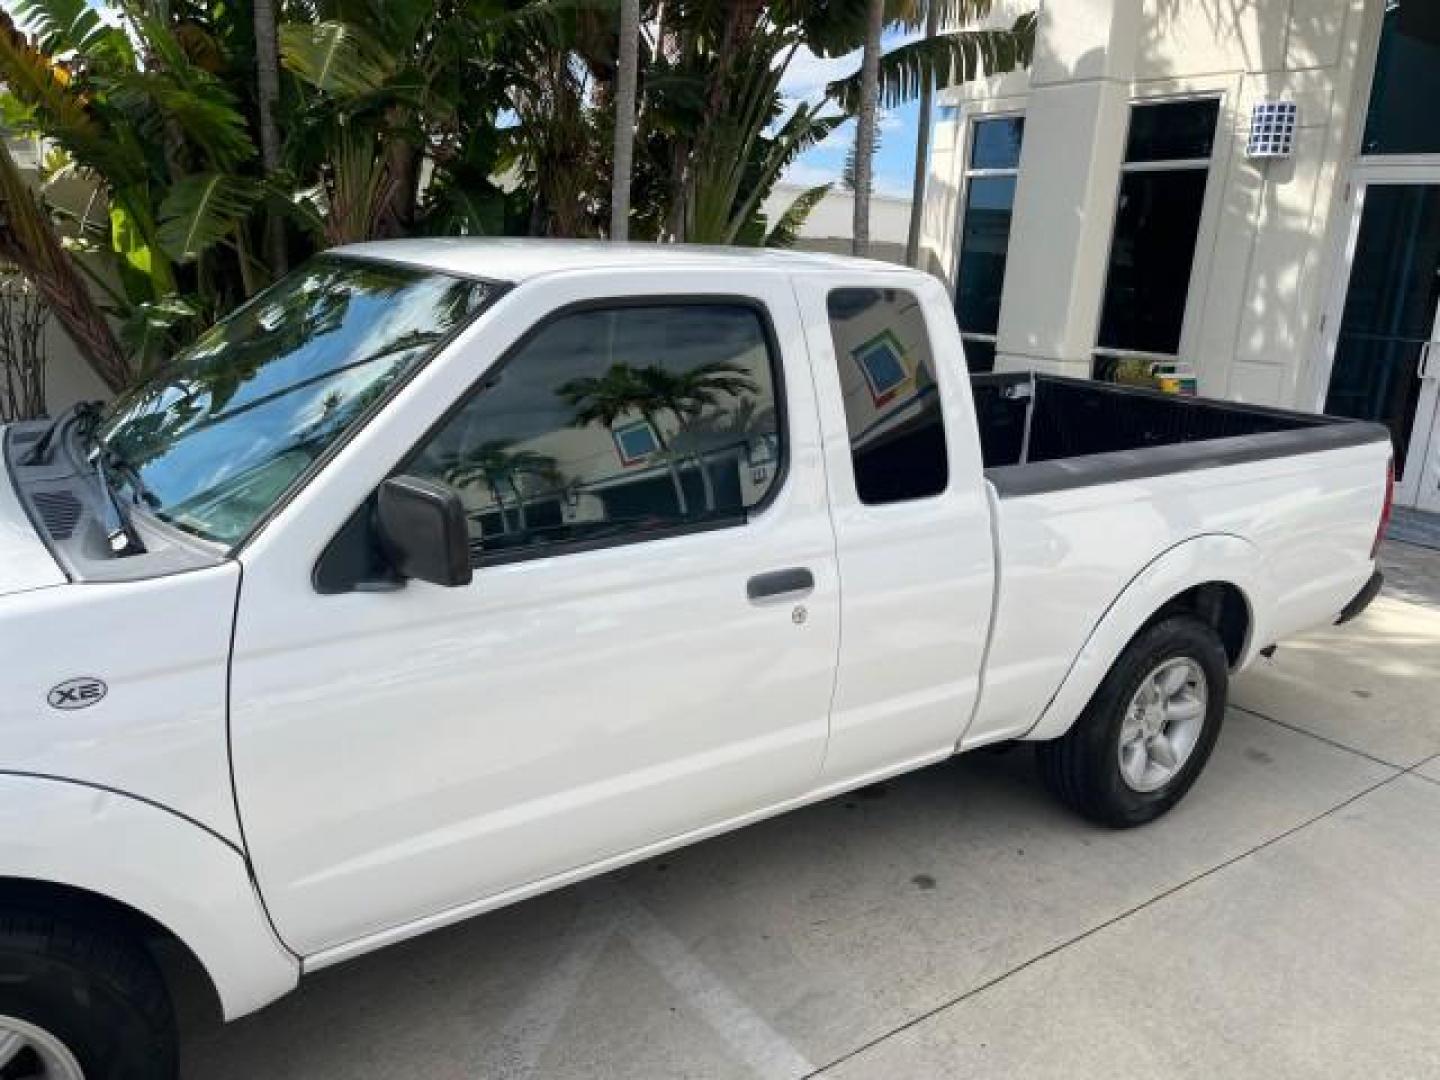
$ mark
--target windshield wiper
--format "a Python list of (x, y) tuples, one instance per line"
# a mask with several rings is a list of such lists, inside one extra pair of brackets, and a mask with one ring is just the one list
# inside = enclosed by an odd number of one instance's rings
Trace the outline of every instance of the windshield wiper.
[(93, 452), (97, 454), (103, 459), (106, 469), (117, 477), (130, 489), (133, 503), (143, 503), (152, 509), (160, 507), (160, 500), (147, 485), (139, 469), (112, 447), (97, 444)]
[(56, 438), (60, 431), (72, 422), (80, 424), (83, 435), (92, 432), (99, 423), (101, 411), (101, 403), (94, 401), (80, 401), (58, 414), (26, 453), (18, 459), (18, 463), (25, 466), (48, 464), (54, 458), (50, 452)]
[(114, 484), (109, 474), (108, 452), (105, 447), (97, 445), (91, 455), (101, 498), (101, 521), (111, 552), (117, 556), (123, 556), (144, 553), (145, 547), (117, 496)]

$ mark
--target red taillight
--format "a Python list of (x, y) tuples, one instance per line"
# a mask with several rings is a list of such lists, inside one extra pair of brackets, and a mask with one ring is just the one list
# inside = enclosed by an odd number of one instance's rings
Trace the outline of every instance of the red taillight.
[(1371, 560), (1375, 559), (1388, 528), (1391, 518), (1393, 505), (1395, 481), (1393, 457), (1387, 464), (1385, 493), (1383, 505), (1371, 553)]

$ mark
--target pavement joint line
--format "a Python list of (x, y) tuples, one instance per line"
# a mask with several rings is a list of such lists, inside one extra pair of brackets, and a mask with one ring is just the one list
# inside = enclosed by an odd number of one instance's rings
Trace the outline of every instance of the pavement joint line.
[(881, 1044), (985, 992), (1016, 975), (1118, 924), (1203, 880), (1221, 872), (1259, 852), (1283, 841), (1359, 801), (1385, 786), (1410, 775), (1431, 779), (1415, 771), (1429, 759), (1406, 768), (1381, 763), (1398, 771), (1370, 785), (1322, 812), (1172, 886), (1141, 902), (1047, 949), (982, 983), (932, 1007), (836, 1058), (796, 1080), (822, 1080), (825, 1074)]
[(1308, 737), (1342, 751), (1347, 752), (1388, 768), (1407, 771), (1425, 763), (1428, 758), (1409, 766), (1386, 760), (1357, 748), (1283, 720), (1268, 715), (1247, 707), (1229, 703), (1227, 707), (1250, 716), (1261, 719), (1292, 732)]

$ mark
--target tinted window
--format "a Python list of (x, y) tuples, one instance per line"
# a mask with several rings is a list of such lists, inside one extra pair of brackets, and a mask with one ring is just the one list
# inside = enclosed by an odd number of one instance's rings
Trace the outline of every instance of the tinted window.
[(1008, 117), (999, 119), (978, 121), (974, 124), (969, 169), (1018, 169), (1023, 139), (1024, 117)]
[(111, 453), (133, 469), (148, 509), (167, 521), (208, 539), (232, 544), (240, 540), (315, 460), (360, 419), (367, 409), (481, 307), (490, 290), (485, 284), (421, 270), (341, 258), (313, 260), (205, 334), (162, 373), (116, 400), (99, 435)]
[(948, 457), (933, 357), (919, 301), (910, 293), (896, 290), (844, 289), (829, 294), (828, 311), (851, 446), (857, 492), (862, 502), (873, 505), (936, 495), (945, 489), (948, 477)]
[(961, 251), (956, 282), (956, 314), (963, 331), (994, 334), (998, 325), (1017, 179), (1013, 176), (998, 177), (974, 177), (970, 179), (962, 224)]
[(1100, 347), (1170, 354), (1178, 352), (1207, 179), (1205, 169), (1127, 173), (1122, 180), (1099, 336)]
[(1179, 349), (1207, 182), (1208, 165), (1195, 163), (1210, 156), (1219, 108), (1219, 99), (1132, 105), (1126, 161), (1121, 181), (1097, 346), (1106, 349), (1174, 355)]
[(1440, 5), (1433, 0), (1392, 0), (1387, 4), (1363, 142), (1363, 154), (1440, 153), (1440, 110), (1434, 106), (1440, 99)]
[(546, 324), (474, 393), (409, 464), (406, 471), (438, 479), (458, 489), (468, 514), (473, 544), (480, 555), (544, 550), (563, 543), (640, 537), (687, 525), (743, 520), (746, 511), (763, 500), (777, 480), (782, 454), (773, 358), (760, 314), (746, 306), (727, 304), (657, 305), (577, 312)]
[(1180, 160), (1208, 159), (1211, 153), (1219, 107), (1218, 98), (1132, 106), (1126, 153), (1126, 163)]

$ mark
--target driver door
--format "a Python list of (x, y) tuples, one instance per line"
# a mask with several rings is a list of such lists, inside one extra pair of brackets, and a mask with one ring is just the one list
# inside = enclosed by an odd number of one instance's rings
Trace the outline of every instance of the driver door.
[[(814, 401), (793, 295), (784, 277), (757, 278), (742, 296), (702, 296), (682, 275), (611, 274), (599, 290), (593, 277), (514, 290), (415, 380), (247, 550), (234, 642), (231, 727), (237, 799), (258, 882), (282, 938), (303, 955), (407, 933), (557, 884), (582, 868), (614, 864), (663, 842), (799, 795), (815, 784), (823, 757), (838, 644), (838, 589)], [(412, 581), (388, 592), (359, 587), (325, 596), (312, 585), (315, 565), (354, 507), (392, 470), (450, 483), (466, 505), (477, 567), (470, 586), (449, 589)]]

